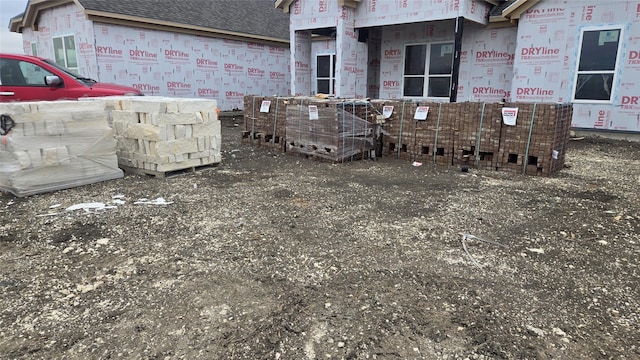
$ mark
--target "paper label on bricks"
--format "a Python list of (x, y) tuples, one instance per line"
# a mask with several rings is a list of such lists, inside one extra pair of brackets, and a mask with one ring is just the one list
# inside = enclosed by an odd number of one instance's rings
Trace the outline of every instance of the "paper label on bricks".
[(269, 112), (271, 101), (265, 101), (267, 100), (263, 101), (262, 101), (260, 109), (261, 114), (262, 113), (269, 113)]
[(420, 106), (416, 108), (416, 112), (414, 116), (414, 119), (423, 121), (426, 120), (428, 114), (429, 108), (430, 107), (424, 106)]
[(317, 106), (313, 105), (309, 105), (308, 107), (309, 111), (309, 119), (312, 120), (318, 120), (319, 118), (318, 110)]
[(385, 119), (386, 119), (390, 118), (393, 112), (393, 106), (384, 106), (383, 109), (383, 114)]
[(518, 113), (518, 108), (502, 108), (502, 115), (504, 124), (512, 126), (515, 126)]

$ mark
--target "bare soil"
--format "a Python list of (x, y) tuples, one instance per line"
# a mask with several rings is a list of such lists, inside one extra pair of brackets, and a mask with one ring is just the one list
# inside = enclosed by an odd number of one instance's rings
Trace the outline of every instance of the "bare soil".
[[(241, 144), (240, 127), (227, 119), (223, 124), (223, 163), (165, 179), (139, 175), (25, 198), (0, 193), (0, 359), (591, 359), (640, 359), (640, 143), (593, 138), (570, 142), (567, 161), (570, 166), (551, 178), (442, 167), (428, 164), (418, 167), (392, 157), (333, 165)], [(66, 210), (69, 206), (95, 202), (107, 205), (103, 209)]]

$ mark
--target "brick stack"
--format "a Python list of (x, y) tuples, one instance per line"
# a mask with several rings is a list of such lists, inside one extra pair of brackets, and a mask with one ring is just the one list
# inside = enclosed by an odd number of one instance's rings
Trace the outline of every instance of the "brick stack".
[[(242, 142), (264, 147), (277, 149), (280, 151), (286, 151), (285, 137), (286, 117), (286, 107), (290, 99), (289, 97), (257, 96), (244, 96), (244, 103), (245, 115), (244, 128), (242, 134)], [(261, 106), (264, 101), (270, 101), (268, 112), (261, 112)]]
[(497, 103), (458, 103), (459, 110), (457, 115), (458, 119), (457, 130), (455, 136), (454, 156), (453, 165), (467, 165), (481, 169), (485, 169), (494, 170), (496, 165), (497, 157), (500, 145), (500, 133), (502, 124), (501, 105)]
[(134, 172), (161, 176), (170, 172), (221, 163), (221, 126), (217, 114), (217, 104), (215, 100), (205, 99), (149, 97), (131, 97), (129, 98), (101, 98), (106, 104), (105, 106), (113, 108), (111, 115), (118, 146), (117, 150), (118, 160), (121, 168)]
[(508, 107), (515, 107), (519, 109), (516, 126), (511, 126), (503, 124), (500, 138), (501, 142), (496, 165), (496, 170), (521, 174), (546, 176), (550, 176), (563, 168), (565, 153), (572, 113), (572, 106), (563, 104), (533, 104), (513, 103), (504, 105)]
[(115, 142), (102, 102), (88, 102), (79, 107), (77, 101), (44, 102), (0, 103), (0, 114), (5, 115), (5, 123), (9, 123), (9, 117), (15, 124), (8, 134), (4, 135), (0, 147), (0, 189), (10, 192), (19, 197), (74, 187), (123, 177), (123, 172), (118, 167)]
[[(391, 116), (383, 120), (382, 155), (411, 161), (428, 162), (441, 165), (467, 165), (473, 168), (504, 171), (534, 175), (549, 176), (562, 169), (563, 165), (572, 113), (572, 105), (513, 103), (422, 103), (400, 100), (373, 100), (369, 102), (327, 100), (305, 97), (287, 98), (286, 126), (285, 135), (287, 141), (285, 150), (335, 161), (344, 161), (349, 151), (364, 154), (370, 147), (369, 130), (375, 130), (375, 124), (379, 122), (385, 106), (393, 106)], [(504, 124), (502, 116), (502, 107), (516, 107), (520, 110), (514, 126)], [(245, 116), (253, 111), (254, 106), (259, 109), (260, 98), (245, 97)], [(255, 133), (264, 123), (266, 128), (273, 128), (273, 122), (256, 120), (260, 117), (252, 116), (251, 125), (254, 130), (246, 133)], [(418, 120), (414, 117), (419, 106), (429, 106), (427, 120)], [(308, 105), (317, 105), (320, 121), (310, 121)], [(352, 119), (358, 119), (360, 130), (344, 129)], [(354, 118), (344, 114), (355, 114)], [(536, 106), (535, 117), (533, 111)]]
[[(354, 102), (298, 97), (290, 100), (287, 105), (286, 122), (286, 151), (290, 153), (332, 162), (343, 162), (365, 158), (369, 156), (369, 152), (373, 147), (373, 125), (368, 121), (353, 114), (368, 114), (372, 109), (368, 102)], [(316, 107), (318, 118), (313, 120), (310, 115), (310, 107)]]
[(383, 113), (383, 106), (393, 106), (393, 111), (390, 117), (385, 120), (383, 128), (387, 133), (383, 137), (383, 156), (389, 156), (407, 160), (413, 160), (413, 150), (415, 143), (415, 123), (414, 119), (416, 104), (400, 100), (376, 100), (371, 102), (373, 106), (378, 112)]

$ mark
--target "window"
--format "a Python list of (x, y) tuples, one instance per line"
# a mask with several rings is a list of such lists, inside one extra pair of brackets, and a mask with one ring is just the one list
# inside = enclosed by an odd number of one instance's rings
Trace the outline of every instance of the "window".
[(35, 43), (31, 43), (31, 55), (36, 56), (38, 56), (37, 45), (37, 43), (33, 42)]
[(613, 100), (612, 92), (613, 94), (614, 79), (620, 56), (620, 46), (619, 42), (622, 37), (622, 28), (616, 27), (587, 28), (581, 31), (579, 45), (580, 43), (579, 55), (576, 73), (576, 80), (574, 88), (573, 100), (580, 102), (602, 102), (609, 103)]
[(25, 83), (28, 86), (47, 86), (45, 82), (45, 76), (53, 76), (54, 74), (43, 68), (35, 64), (23, 61), (19, 61), (19, 66), (24, 77)]
[(45, 82), (45, 77), (50, 76), (54, 74), (35, 64), (29, 62), (11, 59), (0, 59), (0, 74), (1, 72), (0, 84), (7, 86), (47, 86)]
[(336, 60), (335, 55), (331, 54), (332, 55), (318, 55), (316, 63), (316, 93), (319, 93), (333, 95), (335, 94), (335, 70)]
[(72, 35), (63, 37), (53, 38), (54, 51), (55, 59), (56, 63), (69, 69), (78, 72), (78, 66), (77, 59), (74, 36)]
[(403, 83), (403, 96), (408, 97), (432, 97), (441, 98), (450, 96), (451, 82), (453, 59), (453, 43), (435, 43), (432, 44), (407, 45), (405, 48), (405, 57)]

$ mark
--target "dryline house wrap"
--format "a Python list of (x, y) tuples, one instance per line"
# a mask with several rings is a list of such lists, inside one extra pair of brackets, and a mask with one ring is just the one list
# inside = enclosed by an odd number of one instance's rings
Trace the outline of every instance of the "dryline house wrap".
[(326, 92), (342, 98), (363, 97), (444, 102), (486, 102), (571, 103), (574, 107), (571, 127), (640, 133), (640, 2), (636, 0), (372, 0), (276, 0), (275, 5), (291, 15), (291, 93), (295, 95), (310, 95)]

